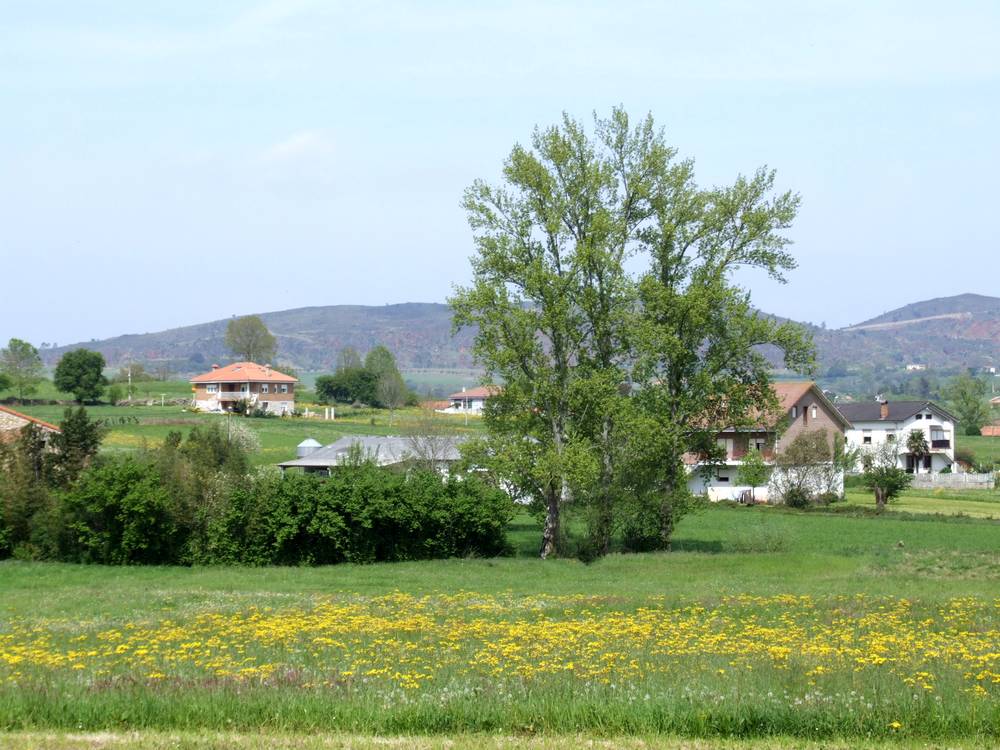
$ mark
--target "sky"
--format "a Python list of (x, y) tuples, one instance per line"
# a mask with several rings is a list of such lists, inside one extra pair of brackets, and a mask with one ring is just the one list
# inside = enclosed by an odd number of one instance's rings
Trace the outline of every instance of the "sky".
[(315, 305), (445, 301), (455, 285), (469, 282), (473, 238), (460, 203), (463, 190), (477, 177), (495, 182), (513, 144), (528, 142), (534, 126), (557, 123), (563, 111), (583, 120), (621, 103), (635, 118), (650, 112), (682, 156), (694, 158), (700, 185), (722, 185), (765, 164), (777, 171), (778, 186), (801, 193), (802, 207), (790, 233), (799, 265), (783, 287), (751, 272), (739, 276), (761, 310), (833, 327), (859, 322), (909, 302), (966, 292), (999, 295), (1000, 247), (997, 226), (1000, 162), (1000, 3), (991, 2), (643, 2), (411, 2), (292, 0), (273, 2), (0, 0), (0, 338), (65, 344), (255, 313)]

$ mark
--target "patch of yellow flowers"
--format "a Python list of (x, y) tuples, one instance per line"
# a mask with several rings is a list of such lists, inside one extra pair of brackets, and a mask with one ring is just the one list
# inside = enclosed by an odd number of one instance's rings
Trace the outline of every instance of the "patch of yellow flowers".
[(0, 681), (17, 685), (44, 683), (61, 676), (97, 687), (124, 684), (196, 686), (251, 683), (351, 690), (365, 684), (415, 690), (431, 686), (460, 683), (533, 685), (553, 680), (595, 685), (637, 685), (661, 678), (705, 683), (751, 680), (758, 676), (807, 686), (834, 679), (851, 687), (882, 679), (920, 694), (933, 694), (942, 683), (983, 698), (1000, 699), (1000, 599), (990, 602), (969, 598), (955, 599), (940, 607), (919, 609), (904, 598), (777, 596), (724, 598), (716, 602), (669, 606), (663, 598), (646, 599), (637, 607), (625, 601), (589, 596), (495, 596), (464, 592), (459, 594), (315, 597), (307, 606), (198, 612), (184, 618), (128, 622), (116, 627), (71, 621), (15, 619), (0, 624)]

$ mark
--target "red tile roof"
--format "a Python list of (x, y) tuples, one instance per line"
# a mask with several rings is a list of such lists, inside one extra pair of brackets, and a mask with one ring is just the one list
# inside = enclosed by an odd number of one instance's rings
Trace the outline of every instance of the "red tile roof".
[(61, 432), (60, 428), (53, 424), (37, 418), (22, 413), (0, 404), (0, 411), (10, 414), (14, 416), (36, 424), (45, 429), (56, 432)]
[(495, 395), (501, 391), (498, 386), (491, 385), (489, 386), (483, 386), (472, 388), (454, 393), (449, 396), (449, 399), (461, 399), (465, 398), (480, 399), (484, 399), (490, 396)]
[(190, 379), (191, 383), (243, 382), (294, 383), (299, 382), (296, 378), (277, 371), (269, 367), (263, 366), (250, 362), (238, 362), (218, 368)]
[(1000, 425), (988, 425), (981, 428), (981, 436), (986, 437), (1000, 437)]

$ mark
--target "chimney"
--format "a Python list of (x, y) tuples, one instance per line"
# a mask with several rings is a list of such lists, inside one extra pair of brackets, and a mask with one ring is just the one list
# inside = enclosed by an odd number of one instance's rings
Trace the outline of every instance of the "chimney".
[(880, 402), (880, 420), (887, 420), (889, 416), (889, 407), (888, 403), (884, 398)]
[(217, 364), (212, 364), (211, 368), (213, 371), (218, 370), (220, 366)]

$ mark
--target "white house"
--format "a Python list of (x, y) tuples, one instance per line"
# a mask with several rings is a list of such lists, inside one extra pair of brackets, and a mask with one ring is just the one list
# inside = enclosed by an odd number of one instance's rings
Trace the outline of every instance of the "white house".
[[(838, 405), (838, 409), (853, 424), (846, 434), (848, 446), (859, 446), (863, 449), (877, 449), (890, 441), (898, 446), (898, 466), (910, 473), (938, 473), (954, 464), (955, 417), (941, 407), (929, 401), (904, 401), (890, 402), (883, 400)], [(930, 454), (918, 458), (908, 453), (906, 447), (909, 436), (914, 429), (922, 432), (930, 449)]]
[[(777, 469), (773, 472), (768, 486), (753, 488), (740, 484), (740, 469), (747, 454), (753, 450), (761, 451), (766, 463), (773, 463), (776, 453), (781, 453), (799, 434), (821, 430), (826, 433), (832, 447), (836, 435), (843, 435), (851, 425), (813, 381), (787, 381), (774, 383), (772, 387), (778, 400), (778, 412), (761, 416), (759, 425), (745, 428), (728, 427), (717, 432), (716, 441), (726, 454), (719, 462), (708, 462), (704, 456), (688, 454), (684, 458), (688, 473), (688, 488), (694, 494), (702, 494), (712, 501), (733, 500), (752, 495), (756, 501), (780, 501), (778, 495), (781, 477)], [(824, 470), (815, 472), (817, 478), (827, 474), (831, 477), (830, 487), (811, 486), (812, 491), (821, 492), (831, 489), (838, 494), (843, 493), (843, 474), (834, 470), (832, 460), (818, 468)]]
[(491, 396), (497, 394), (500, 389), (496, 386), (481, 386), (468, 389), (464, 388), (459, 392), (451, 394), (448, 398), (450, 403), (447, 408), (435, 410), (441, 413), (452, 414), (466, 414), (481, 415), (486, 401)]

